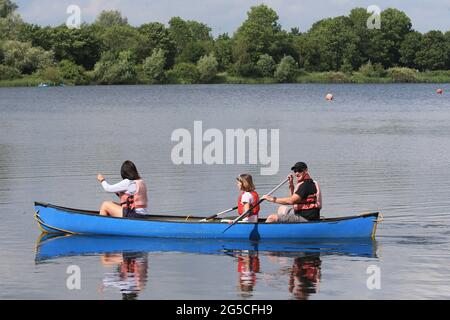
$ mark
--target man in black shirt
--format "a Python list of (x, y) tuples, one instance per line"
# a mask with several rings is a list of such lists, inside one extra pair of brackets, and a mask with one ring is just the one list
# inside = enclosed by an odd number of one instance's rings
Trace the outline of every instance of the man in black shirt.
[(292, 175), (289, 176), (290, 197), (286, 198), (278, 198), (266, 195), (262, 198), (268, 201), (282, 205), (279, 209), (277, 214), (269, 216), (266, 222), (269, 223), (296, 223), (320, 220), (320, 211), (322, 207), (322, 197), (319, 184), (312, 179), (309, 174), (307, 165), (301, 161), (292, 168), (297, 179), (298, 184), (295, 189)]

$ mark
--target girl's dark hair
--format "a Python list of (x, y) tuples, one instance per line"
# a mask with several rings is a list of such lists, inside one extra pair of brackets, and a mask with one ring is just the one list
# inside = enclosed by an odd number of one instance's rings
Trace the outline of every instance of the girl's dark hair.
[(138, 173), (137, 169), (135, 165), (132, 161), (127, 160), (127, 161), (124, 162), (121, 168), (121, 175), (123, 179), (135, 180), (139, 180), (141, 179)]

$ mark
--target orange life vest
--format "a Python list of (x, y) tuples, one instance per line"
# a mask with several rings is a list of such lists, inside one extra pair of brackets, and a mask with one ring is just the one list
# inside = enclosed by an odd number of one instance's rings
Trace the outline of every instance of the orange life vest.
[(135, 180), (136, 186), (136, 191), (134, 195), (132, 195), (125, 193), (119, 193), (121, 205), (124, 209), (133, 210), (140, 208), (140, 209), (144, 209), (148, 207), (147, 188), (145, 184), (142, 180)]
[(318, 282), (320, 278), (320, 265), (318, 266), (317, 264), (313, 263), (303, 263), (301, 267), (302, 272), (304, 277), (313, 282)]
[[(319, 184), (315, 181), (313, 181), (316, 187), (316, 193), (314, 194), (309, 195), (306, 199), (301, 199), (300, 203), (294, 205), (294, 208), (295, 212), (303, 211), (304, 210), (317, 209), (321, 209), (322, 207), (322, 195), (321, 190)], [(303, 186), (304, 181), (297, 185), (296, 192), (297, 192), (301, 186), (302, 184)]]
[[(244, 204), (242, 204), (242, 197), (245, 192), (242, 192), (239, 197), (238, 200), (238, 211), (239, 215), (241, 215), (245, 213), (244, 206)], [(252, 206), (260, 201), (259, 196), (257, 192), (255, 191), (253, 191), (249, 193), (251, 193), (254, 201)], [(260, 210), (260, 205), (256, 206), (248, 216), (256, 216), (259, 214)]]
[(258, 256), (251, 256), (245, 257), (239, 256), (238, 259), (238, 271), (239, 273), (248, 272), (252, 272), (259, 273), (260, 271), (260, 261)]

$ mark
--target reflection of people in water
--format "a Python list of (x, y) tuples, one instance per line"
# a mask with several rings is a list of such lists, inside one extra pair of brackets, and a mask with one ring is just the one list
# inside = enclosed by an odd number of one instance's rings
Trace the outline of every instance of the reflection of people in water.
[(295, 258), (290, 274), (289, 287), (289, 291), (296, 299), (301, 300), (307, 300), (311, 294), (318, 293), (319, 289), (319, 285), (321, 276), (321, 266), (320, 253), (308, 253), (303, 256)]
[(251, 297), (253, 291), (256, 284), (256, 274), (260, 272), (260, 262), (259, 257), (257, 251), (243, 251), (237, 255), (238, 262), (239, 284), (239, 288), (241, 292), (242, 297)]
[(117, 265), (117, 270), (114, 272), (106, 273), (101, 288), (101, 292), (105, 288), (118, 288), (122, 294), (123, 300), (134, 300), (138, 298), (139, 293), (143, 291), (146, 285), (148, 274), (148, 253), (123, 253), (121, 254), (106, 254), (102, 256), (102, 264), (106, 266), (113, 265)]

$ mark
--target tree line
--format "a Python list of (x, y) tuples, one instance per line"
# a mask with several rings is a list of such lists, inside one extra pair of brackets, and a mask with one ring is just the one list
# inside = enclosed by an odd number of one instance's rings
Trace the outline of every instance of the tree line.
[(45, 27), (24, 22), (17, 12), (17, 6), (12, 0), (0, 0), (0, 80), (11, 80), (29, 76), (35, 76), (48, 81), (81, 84), (95, 83), (106, 84), (208, 83), (217, 81), (219, 75), (254, 78), (272, 78), (279, 82), (293, 82), (299, 73), (332, 71), (342, 74), (362, 73), (367, 76), (378, 77), (401, 70), (411, 72), (450, 69), (450, 31), (444, 32), (436, 30), (423, 33), (413, 30), (411, 20), (404, 12), (390, 7), (381, 13), (381, 29), (369, 29), (366, 25), (370, 15), (364, 8), (354, 8), (348, 15), (323, 19), (313, 24), (307, 32), (301, 32), (297, 27), (287, 31), (282, 28), (277, 13), (266, 5), (253, 6), (247, 13), (247, 18), (231, 36), (225, 33), (213, 38), (211, 28), (204, 23), (173, 17), (167, 25), (157, 22), (152, 22), (133, 27), (119, 11), (102, 11), (93, 24), (83, 23), (80, 28), (70, 29), (65, 25)]

